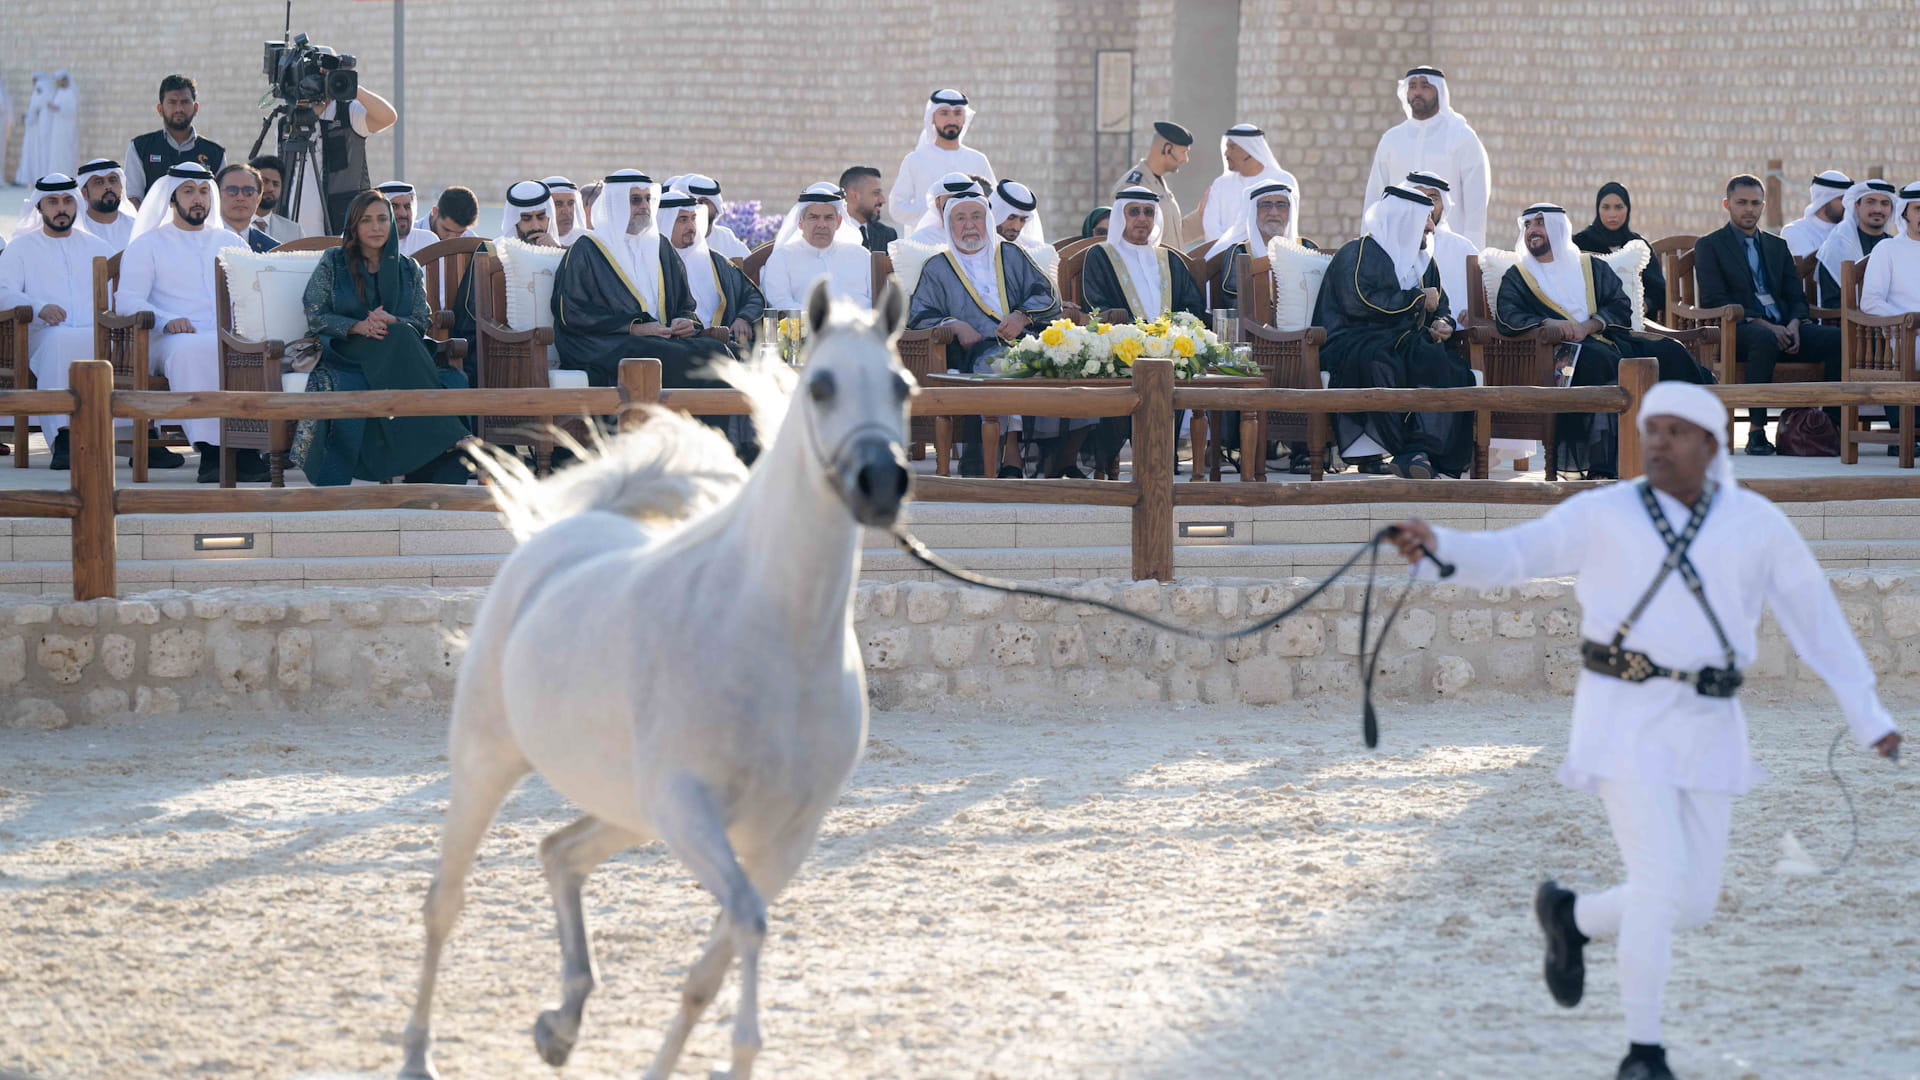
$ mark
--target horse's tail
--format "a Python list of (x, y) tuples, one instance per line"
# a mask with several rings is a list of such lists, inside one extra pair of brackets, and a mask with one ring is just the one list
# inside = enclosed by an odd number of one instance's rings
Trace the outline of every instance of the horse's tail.
[[(553, 437), (577, 456), (578, 463), (541, 480), (517, 456), (494, 446), (476, 444), (468, 451), (478, 470), (490, 481), (496, 501), (511, 531), (522, 541), (554, 523), (596, 509), (650, 523), (674, 524), (694, 518), (730, 498), (743, 485), (748, 472), (723, 434), (686, 416), (663, 407), (646, 407), (647, 421), (637, 429), (607, 437), (591, 428), (589, 447), (556, 430)], [(750, 367), (729, 360), (715, 363), (715, 373), (749, 395), (762, 445), (770, 445), (785, 410), (785, 366), (757, 361)]]

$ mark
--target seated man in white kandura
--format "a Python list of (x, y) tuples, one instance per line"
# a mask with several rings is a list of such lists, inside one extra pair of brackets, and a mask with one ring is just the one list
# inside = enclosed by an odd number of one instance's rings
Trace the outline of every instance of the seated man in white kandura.
[(1857, 745), (1894, 758), (1902, 740), (1875, 691), (1875, 676), (1821, 568), (1792, 522), (1766, 498), (1736, 485), (1727, 445), (1728, 413), (1717, 397), (1701, 386), (1665, 381), (1646, 394), (1639, 416), (1646, 481), (1618, 483), (1568, 499), (1534, 522), (1495, 532), (1468, 532), (1403, 521), (1396, 541), (1411, 560), (1422, 545), (1459, 568), (1451, 581), (1469, 588), (1506, 587), (1541, 578), (1577, 576), (1585, 668), (1575, 690), (1573, 730), (1559, 780), (1601, 797), (1627, 874), (1623, 886), (1578, 895), (1550, 880), (1538, 888), (1533, 907), (1547, 939), (1545, 980), (1557, 1003), (1572, 1008), (1584, 989), (1583, 946), (1596, 937), (1617, 937), (1618, 979), (1630, 1046), (1617, 1080), (1673, 1080), (1662, 1043), (1660, 1018), (1674, 931), (1704, 925), (1718, 903), (1734, 799), (1765, 777), (1748, 753), (1744, 714), (1734, 694), (1758, 654), (1757, 632), (1764, 607), (1771, 610), (1801, 658), (1835, 692)]

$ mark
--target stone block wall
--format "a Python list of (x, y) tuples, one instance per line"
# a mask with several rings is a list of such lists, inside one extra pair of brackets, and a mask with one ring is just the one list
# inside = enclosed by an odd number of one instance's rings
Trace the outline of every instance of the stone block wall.
[[(113, 718), (189, 710), (324, 713), (397, 706), (433, 707), (450, 699), (465, 636), (483, 596), (480, 589), (359, 589), (158, 591), (122, 600), (59, 604), (32, 597), (0, 597), (0, 727), (53, 728)], [(1360, 587), (1336, 583), (1302, 612), (1257, 636), (1218, 645), (1166, 633), (1085, 605), (933, 583), (860, 585), (853, 613), (875, 707), (890, 709), (957, 707), (989, 702), (1121, 704), (1200, 702), (1268, 706), (1325, 695), (1350, 701), (1359, 686)], [(1445, 584), (1416, 587), (1383, 652), (1375, 686), (1379, 699), (1417, 702), (1494, 692), (1534, 697), (1565, 696), (1578, 673), (1578, 611), (1568, 583), (1538, 580), (1523, 587), (1482, 592)], [(1166, 584), (1109, 580), (1064, 583), (1082, 594), (1195, 628), (1232, 629), (1282, 610), (1311, 587), (1307, 580), (1193, 579)], [(1882, 571), (1840, 571), (1829, 575), (1850, 623), (1881, 678), (1903, 685), (1920, 675), (1920, 577)], [(1753, 692), (1826, 694), (1771, 622), (1762, 628), (1760, 658), (1748, 673)]]

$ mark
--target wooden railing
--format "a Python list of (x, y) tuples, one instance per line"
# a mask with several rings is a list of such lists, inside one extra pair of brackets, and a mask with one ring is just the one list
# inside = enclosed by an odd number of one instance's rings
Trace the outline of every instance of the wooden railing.
[[(1619, 458), (1624, 478), (1636, 476), (1640, 459), (1637, 409), (1657, 377), (1653, 359), (1625, 358), (1619, 386), (1329, 390), (1175, 387), (1170, 361), (1141, 359), (1123, 387), (965, 387), (924, 389), (911, 403), (916, 416), (1043, 415), (1076, 418), (1132, 417), (1132, 477), (1124, 481), (916, 477), (916, 497), (926, 501), (1124, 506), (1131, 510), (1132, 573), (1136, 579), (1172, 578), (1176, 506), (1280, 506), (1372, 502), (1550, 504), (1610, 481), (1413, 481), (1385, 478), (1326, 483), (1175, 483), (1174, 418), (1177, 409), (1306, 412), (1441, 411), (1621, 414)], [(493, 497), (485, 487), (416, 484), (183, 490), (115, 487), (113, 424), (116, 418), (143, 421), (200, 417), (271, 419), (467, 415), (617, 415), (623, 428), (645, 422), (642, 407), (657, 404), (699, 415), (737, 415), (749, 411), (746, 396), (733, 390), (662, 390), (657, 360), (626, 360), (616, 388), (368, 391), (321, 394), (247, 392), (177, 393), (114, 391), (111, 364), (85, 360), (71, 365), (70, 390), (0, 391), (0, 416), (70, 414), (71, 487), (66, 491), (0, 490), (0, 515), (71, 519), (74, 597), (81, 600), (115, 595), (115, 517), (120, 514), (291, 512), (396, 508), (492, 511)], [(1728, 407), (1920, 405), (1920, 382), (1711, 386)], [(1779, 502), (1920, 498), (1920, 475), (1752, 480), (1743, 484)]]

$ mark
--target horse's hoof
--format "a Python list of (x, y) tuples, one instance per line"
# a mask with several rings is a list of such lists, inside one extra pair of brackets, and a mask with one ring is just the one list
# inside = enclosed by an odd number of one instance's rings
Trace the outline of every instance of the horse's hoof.
[(561, 1016), (556, 1010), (545, 1010), (537, 1019), (533, 1035), (539, 1055), (547, 1065), (556, 1067), (563, 1066), (567, 1061), (574, 1044), (573, 1037), (562, 1037), (556, 1029)]
[(403, 1068), (397, 1075), (397, 1080), (438, 1080), (438, 1076), (430, 1066), (416, 1068), (409, 1066)]

